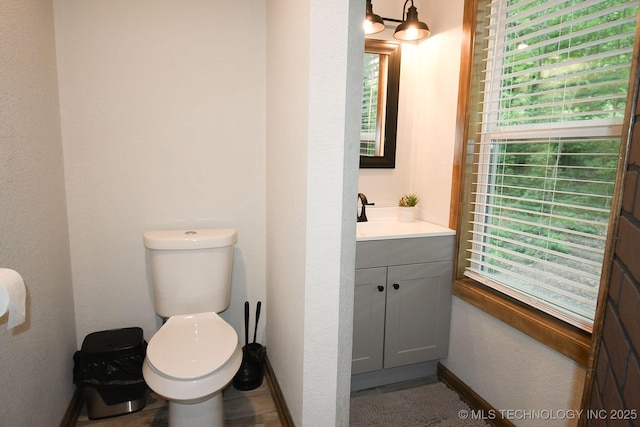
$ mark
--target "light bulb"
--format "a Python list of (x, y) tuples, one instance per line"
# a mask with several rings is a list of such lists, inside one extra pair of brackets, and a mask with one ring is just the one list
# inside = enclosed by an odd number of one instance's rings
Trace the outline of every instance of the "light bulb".
[(411, 27), (406, 29), (406, 39), (409, 40), (414, 40), (418, 38), (418, 29), (414, 27)]

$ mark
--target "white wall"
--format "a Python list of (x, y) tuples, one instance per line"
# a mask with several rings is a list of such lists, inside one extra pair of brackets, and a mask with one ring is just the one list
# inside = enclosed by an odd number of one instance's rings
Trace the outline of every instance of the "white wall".
[(267, 193), (267, 295), (270, 313), (267, 335), (269, 344), (268, 355), (293, 418), (298, 424), (302, 418), (303, 403), (304, 326), (305, 296), (307, 181), (309, 74), (309, 3), (292, 0), (270, 0), (267, 5), (267, 166), (266, 171)]
[[(307, 217), (305, 316), (304, 387), (303, 416), (301, 426), (348, 426), (355, 268), (355, 222), (353, 216), (353, 207), (356, 197), (361, 89), (364, 43), (362, 29), (363, 3), (359, 0), (313, 0), (311, 8), (310, 71), (308, 176), (307, 185)], [(327, 22), (331, 22), (332, 30), (328, 30)]]
[(411, 118), (414, 136), (411, 169), (411, 191), (422, 196), (422, 202), (418, 206), (418, 217), (442, 226), (448, 226), (449, 222), (450, 202), (459, 78), (461, 43), (461, 30), (464, 0), (458, 0), (446, 2), (430, 0), (417, 4), (419, 17), (426, 20), (432, 32), (431, 37), (417, 46), (417, 68), (414, 72), (415, 91)]
[(349, 387), (355, 246), (355, 222), (352, 215), (356, 194), (358, 111), (363, 47), (363, 37), (359, 29), (365, 4), (354, 0), (349, 3), (339, 0), (302, 2), (290, 0), (268, 2), (267, 133), (267, 288), (271, 314), (268, 327), (269, 356), (295, 423), (307, 426), (347, 425), (349, 412)]
[[(78, 346), (89, 332), (119, 327), (142, 326), (149, 340), (159, 324), (153, 310), (151, 292), (148, 281), (142, 235), (145, 230), (177, 228), (232, 227), (238, 228), (230, 308), (222, 314), (243, 338), (243, 302), (248, 299), (253, 303), (265, 299), (265, 1), (252, 2), (191, 0), (180, 2), (105, 0), (74, 2), (55, 0), (54, 4), (68, 209)], [(266, 306), (257, 339), (265, 344), (263, 329), (270, 315)], [(242, 29), (236, 27), (241, 17)]]
[(7, 315), (0, 318), (0, 426), (47, 426), (60, 423), (72, 394), (72, 359), (76, 346), (67, 225), (55, 60), (54, 35), (51, 3), (25, 0), (3, 2), (0, 17), (0, 142), (0, 267), (14, 269), (23, 276), (28, 290), (26, 323), (11, 331), (7, 330)]
[(558, 417), (554, 419), (545, 419), (546, 414), (539, 417), (525, 415), (524, 411), (546, 411), (553, 416), (570, 410), (579, 411), (586, 370), (575, 362), (458, 298), (453, 298), (453, 304), (449, 356), (443, 363), (451, 371), (497, 409), (512, 412), (504, 412), (515, 425), (528, 427), (565, 426), (577, 426), (577, 419)]

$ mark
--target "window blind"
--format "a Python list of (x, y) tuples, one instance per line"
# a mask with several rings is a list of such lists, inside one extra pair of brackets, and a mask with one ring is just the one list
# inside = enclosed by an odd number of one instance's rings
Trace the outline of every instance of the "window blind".
[(618, 161), (639, 0), (569, 1), (551, 0), (493, 0), (487, 2), (487, 10), (478, 15), (487, 17), (478, 33), (487, 35), (483, 45), (481, 84), (480, 116), (478, 122), (480, 133), (475, 141), (470, 197), (470, 228), (465, 275), (584, 329), (590, 330), (593, 322)]

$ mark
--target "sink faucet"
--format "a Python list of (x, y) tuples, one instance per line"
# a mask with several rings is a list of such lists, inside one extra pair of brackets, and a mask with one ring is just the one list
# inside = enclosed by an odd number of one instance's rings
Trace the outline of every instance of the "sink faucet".
[(366, 197), (363, 193), (358, 193), (358, 198), (362, 204), (362, 208), (359, 215), (357, 217), (357, 222), (367, 222), (368, 220), (366, 216), (366, 206), (372, 206), (376, 204), (374, 203), (369, 203)]

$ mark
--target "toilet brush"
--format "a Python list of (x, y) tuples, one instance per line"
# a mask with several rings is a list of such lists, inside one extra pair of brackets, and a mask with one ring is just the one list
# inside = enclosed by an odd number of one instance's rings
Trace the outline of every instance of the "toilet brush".
[(261, 307), (261, 301), (258, 301), (256, 309), (255, 325), (254, 330), (253, 342), (254, 344), (256, 343), (256, 339), (258, 323), (260, 315)]
[(249, 340), (248, 336), (249, 332), (249, 302), (245, 300), (244, 310), (245, 330), (245, 347), (249, 344)]

